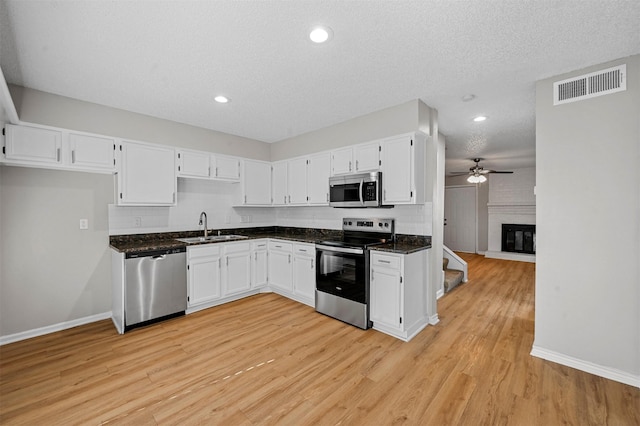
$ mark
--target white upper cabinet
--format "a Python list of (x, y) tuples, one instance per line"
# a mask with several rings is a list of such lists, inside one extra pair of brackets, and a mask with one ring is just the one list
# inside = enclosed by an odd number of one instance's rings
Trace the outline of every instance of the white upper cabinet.
[(189, 150), (177, 150), (177, 167), (178, 165), (177, 176), (179, 177), (200, 178), (207, 179), (210, 177), (211, 163), (211, 156), (209, 153)]
[(212, 170), (211, 177), (216, 179), (240, 182), (240, 159), (233, 157), (229, 157), (218, 155), (213, 155), (211, 158), (211, 164)]
[(377, 141), (357, 145), (339, 149), (331, 152), (331, 175), (337, 175), (376, 171), (379, 169), (379, 154), (380, 147)]
[(321, 153), (309, 157), (307, 167), (307, 181), (308, 203), (315, 205), (328, 205), (329, 201), (329, 181), (328, 183), (330, 172), (330, 153)]
[(331, 175), (335, 175), (348, 174), (353, 172), (353, 151), (352, 147), (335, 150), (331, 152)]
[(271, 205), (271, 163), (267, 162), (252, 160), (244, 160), (243, 175), (242, 183), (243, 189), (243, 194), (242, 205)]
[(5, 129), (6, 139), (2, 161), (11, 164), (19, 164), (28, 166), (92, 172), (111, 173), (115, 172), (115, 140), (112, 138), (80, 132), (72, 132), (60, 129), (28, 126), (6, 125)]
[(278, 162), (272, 163), (272, 201), (272, 205), (287, 205), (288, 189), (288, 166), (287, 161), (282, 161)]
[(354, 153), (355, 167), (355, 172), (359, 173), (364, 172), (377, 171), (380, 166), (379, 162), (380, 146), (378, 142), (369, 143), (356, 145), (353, 149)]
[(7, 160), (16, 160), (47, 164), (62, 164), (62, 132), (46, 129), (24, 126), (7, 125), (5, 128), (6, 138), (5, 156)]
[(118, 174), (118, 184), (117, 205), (158, 206), (176, 205), (177, 185), (175, 159), (175, 150), (169, 147), (129, 141), (123, 141), (120, 146), (121, 152), (120, 172)]
[(70, 157), (69, 160), (72, 167), (100, 170), (111, 172), (115, 170), (115, 140), (111, 138), (80, 133), (72, 132), (68, 134), (69, 153)]
[(383, 204), (387, 205), (404, 204), (416, 204), (424, 202), (424, 170), (425, 136), (420, 133), (410, 133), (382, 140), (380, 144), (381, 148), (380, 155), (383, 191)]
[(298, 158), (288, 161), (288, 186), (289, 194), (287, 199), (289, 204), (294, 205), (307, 204), (308, 200), (307, 189), (307, 158)]

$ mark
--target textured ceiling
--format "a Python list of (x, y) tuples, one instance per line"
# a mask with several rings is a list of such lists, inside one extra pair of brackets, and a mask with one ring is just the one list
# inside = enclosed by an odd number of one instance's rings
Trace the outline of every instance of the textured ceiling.
[[(486, 157), (486, 168), (512, 168), (532, 166), (535, 161), (535, 81), (591, 65), (640, 53), (640, 1), (508, 1), (323, 1), (25, 1), (9, 0), (0, 2), (0, 65), (8, 82), (48, 92), (268, 142), (285, 139), (418, 98), (438, 110), (440, 131), (447, 136), (447, 170), (465, 170), (472, 165), (468, 158)], [(308, 40), (308, 30), (315, 24), (325, 24), (333, 29), (332, 41), (318, 46)], [(221, 93), (233, 99), (227, 105), (216, 104), (212, 98)], [(490, 118), (481, 124), (470, 121), (478, 113)], [(471, 92), (477, 99), (465, 103), (460, 99)]]

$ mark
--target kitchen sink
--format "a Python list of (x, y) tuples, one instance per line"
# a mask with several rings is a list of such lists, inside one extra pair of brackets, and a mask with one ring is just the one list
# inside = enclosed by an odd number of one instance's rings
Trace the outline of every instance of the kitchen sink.
[(186, 243), (190, 244), (195, 243), (216, 242), (236, 240), (245, 239), (249, 237), (238, 235), (211, 235), (213, 236), (202, 237), (179, 238), (176, 240)]

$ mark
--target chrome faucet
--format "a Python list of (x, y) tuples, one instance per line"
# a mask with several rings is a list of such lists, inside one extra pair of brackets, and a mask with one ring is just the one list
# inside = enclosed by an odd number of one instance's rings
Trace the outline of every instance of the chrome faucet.
[[(199, 220), (199, 225), (204, 225), (204, 237), (206, 238), (208, 235), (207, 216), (205, 212), (201, 212)], [(203, 219), (204, 217), (204, 221), (203, 223)]]

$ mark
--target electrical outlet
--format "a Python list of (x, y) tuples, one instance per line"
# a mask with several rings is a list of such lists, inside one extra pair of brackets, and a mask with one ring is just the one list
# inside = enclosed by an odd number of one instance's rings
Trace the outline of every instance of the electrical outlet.
[(135, 227), (141, 227), (142, 225), (142, 218), (140, 217), (136, 217), (134, 218), (135, 222)]
[(87, 230), (88, 228), (88, 219), (80, 219), (79, 224), (79, 228), (82, 230)]

